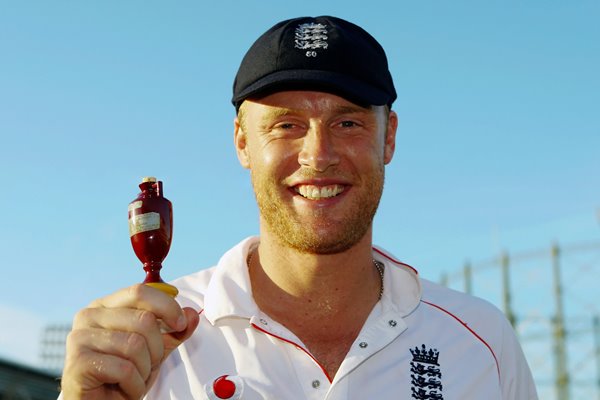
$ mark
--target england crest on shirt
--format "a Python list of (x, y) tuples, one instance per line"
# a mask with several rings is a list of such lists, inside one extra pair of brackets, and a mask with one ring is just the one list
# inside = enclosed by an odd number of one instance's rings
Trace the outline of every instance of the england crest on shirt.
[(411, 398), (419, 400), (443, 400), (443, 395), (442, 393), (443, 387), (441, 379), (442, 375), (440, 365), (438, 362), (440, 352), (436, 349), (428, 348), (423, 343), (420, 348), (418, 346), (410, 350), (413, 357), (410, 363), (411, 381)]

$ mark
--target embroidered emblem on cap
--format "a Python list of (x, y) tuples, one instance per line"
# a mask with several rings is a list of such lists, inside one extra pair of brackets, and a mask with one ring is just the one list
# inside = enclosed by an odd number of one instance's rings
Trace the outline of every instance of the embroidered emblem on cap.
[(327, 38), (328, 40), (327, 31), (327, 25), (319, 23), (304, 23), (297, 26), (295, 33), (295, 46), (293, 47), (303, 50), (307, 50), (305, 54), (308, 57), (315, 57), (318, 55), (316, 50), (321, 49), (327, 49), (328, 47)]
[(212, 384), (205, 384), (205, 390), (210, 400), (218, 400), (223, 399), (238, 400), (242, 398), (244, 384), (242, 379), (238, 376), (223, 375), (215, 379)]

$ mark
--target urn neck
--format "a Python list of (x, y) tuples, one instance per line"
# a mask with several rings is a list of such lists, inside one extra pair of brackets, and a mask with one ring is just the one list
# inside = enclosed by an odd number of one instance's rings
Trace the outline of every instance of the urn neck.
[(163, 192), (162, 181), (154, 182), (149, 181), (147, 182), (142, 182), (139, 186), (140, 190), (142, 191), (141, 195), (144, 197), (163, 197)]
[(158, 282), (164, 282), (160, 276), (160, 271), (163, 265), (159, 262), (146, 262), (143, 267), (146, 272), (146, 277), (143, 283)]

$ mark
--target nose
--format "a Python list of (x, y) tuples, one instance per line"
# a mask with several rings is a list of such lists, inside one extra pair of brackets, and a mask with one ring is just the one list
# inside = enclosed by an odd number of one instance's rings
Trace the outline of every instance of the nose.
[(331, 136), (327, 129), (319, 124), (312, 125), (303, 138), (302, 148), (298, 156), (298, 161), (300, 165), (311, 168), (319, 172), (324, 172), (330, 167), (338, 164), (340, 160), (339, 155), (335, 147)]

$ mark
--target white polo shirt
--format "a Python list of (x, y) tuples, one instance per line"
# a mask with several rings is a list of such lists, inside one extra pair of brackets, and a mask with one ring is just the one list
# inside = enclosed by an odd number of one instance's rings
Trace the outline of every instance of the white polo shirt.
[(164, 362), (158, 380), (145, 399), (239, 399), (256, 400), (260, 399), (369, 400), (373, 399), (518, 400), (537, 399), (534, 383), (520, 347), (510, 325), (499, 310), (485, 301), (456, 292), (419, 278), (417, 271), (380, 249), (373, 248), (373, 257), (385, 265), (384, 291), (335, 376), (330, 377), (295, 335), (260, 311), (253, 300), (246, 263), (248, 251), (259, 243), (256, 237), (245, 240), (226, 253), (215, 267), (184, 277), (174, 282), (180, 291), (178, 299), (182, 305), (196, 308), (200, 314), (200, 323), (195, 333)]

